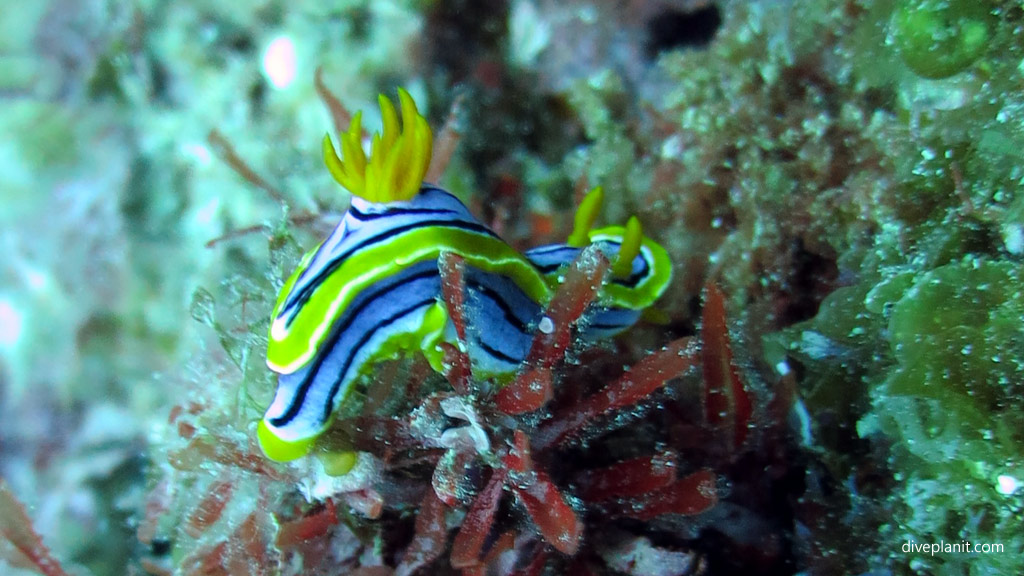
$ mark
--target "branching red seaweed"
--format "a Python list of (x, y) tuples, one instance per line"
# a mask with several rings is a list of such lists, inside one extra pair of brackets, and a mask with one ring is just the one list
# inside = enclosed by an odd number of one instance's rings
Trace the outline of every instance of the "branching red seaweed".
[[(443, 302), (457, 342), (440, 344), (444, 378), (434, 375), (425, 361), (396, 362), (376, 369), (368, 388), (353, 386), (353, 412), (340, 417), (318, 441), (309, 461), (358, 452), (365, 469), (334, 477), (312, 463), (281, 465), (265, 460), (253, 442), (221, 432), (204, 420), (205, 405), (175, 410), (170, 423), (181, 439), (168, 453), (169, 473), (187, 475), (200, 495), (194, 502), (169, 490), (166, 481), (155, 485), (139, 528), (139, 539), (156, 550), (169, 537), (190, 540), (180, 569), (185, 574), (291, 573), (286, 567), (374, 576), (436, 573), (541, 575), (547, 573), (603, 574), (621, 571), (601, 545), (619, 538), (649, 544), (665, 517), (694, 516), (715, 507), (719, 497), (715, 472), (721, 460), (694, 458), (661, 406), (679, 407), (683, 388), (669, 383), (703, 375), (703, 399), (688, 398), (695, 411), (703, 400), (706, 420), (692, 425), (725, 440), (732, 455), (746, 442), (752, 404), (734, 363), (721, 291), (709, 284), (699, 337), (679, 338), (644, 356), (625, 340), (605, 348), (585, 344), (577, 336), (598, 302), (610, 268), (608, 258), (592, 245), (561, 273), (561, 281), (535, 327), (530, 350), (513, 378), (492, 377), (477, 373), (466, 350), (473, 319), (467, 317), (466, 260), (454, 254), (439, 255)], [(280, 193), (241, 162), (231, 148), (213, 134), (217, 150), (236, 171), (281, 203)], [(698, 567), (705, 552), (692, 551), (687, 535), (669, 534), (664, 557), (687, 557)], [(318, 70), (315, 87), (337, 127), (347, 123), (349, 113), (325, 86)], [(441, 143), (452, 148), (458, 139), (453, 112)], [(444, 150), (427, 180), (439, 176), (451, 152)], [(155, 560), (144, 564), (151, 573), (162, 574), (165, 567)], [(238, 502), (257, 494), (257, 509)]]
[(24, 507), (13, 494), (5, 481), (0, 478), (0, 558), (8, 562), (13, 566), (35, 571), (44, 576), (67, 576), (61, 564), (52, 556), (39, 535), (35, 531)]
[(705, 288), (705, 304), (703, 309), (701, 334), (703, 343), (701, 357), (705, 389), (705, 408), (707, 422), (713, 427), (728, 429), (729, 448), (734, 452), (740, 448), (747, 437), (752, 408), (751, 401), (734, 363), (726, 321), (724, 294), (714, 283), (708, 283)]
[[(608, 436), (637, 434), (627, 422), (656, 427), (659, 418), (641, 419), (659, 397), (665, 401), (676, 391), (665, 384), (694, 375), (703, 358), (709, 403), (726, 397), (728, 422), (747, 424), (749, 402), (731, 364), (723, 307), (710, 298), (700, 349), (695, 338), (681, 338), (643, 357), (622, 372), (613, 354), (584, 346), (577, 336), (608, 272), (608, 260), (595, 250), (586, 250), (564, 273), (564, 280), (545, 309), (526, 361), (509, 383), (478, 377), (466, 352), (465, 261), (454, 255), (441, 256), (442, 297), (460, 345), (442, 344), (444, 379), (435, 378), (419, 364), (383, 366), (378, 375), (389, 380), (370, 385), (361, 413), (338, 422), (322, 441), (322, 450), (360, 450), (380, 471), (332, 496), (282, 509), (292, 487), (302, 484), (302, 468), (284, 467), (261, 458), (251, 441), (221, 434), (203, 423), (207, 408), (201, 404), (175, 410), (169, 425), (181, 435), (181, 445), (167, 453), (173, 474), (201, 475), (199, 499), (183, 504), (182, 495), (168, 493), (166, 484), (155, 485), (139, 537), (155, 547), (167, 528), (159, 519), (177, 514), (181, 536), (193, 542), (178, 568), (185, 574), (254, 573), (300, 560), (305, 567), (328, 567), (339, 541), (351, 543), (345, 570), (354, 573), (407, 574), (454, 570), (465, 574), (532, 574), (571, 570), (599, 574), (611, 569), (600, 543), (623, 533), (641, 540), (643, 533), (628, 533), (639, 522), (654, 522), (665, 516), (691, 516), (709, 510), (718, 501), (715, 473), (688, 463), (684, 447), (655, 446), (644, 452), (624, 453), (605, 441)], [(368, 564), (354, 552), (362, 548), (354, 534), (365, 531), (366, 542), (382, 538), (384, 554)], [(269, 505), (239, 513), (239, 495), (255, 489)], [(156, 557), (142, 563), (153, 575), (166, 572)], [(680, 535), (671, 549), (696, 558)], [(345, 520), (353, 511), (372, 523), (367, 526)], [(711, 422), (718, 431), (725, 420)], [(405, 393), (404, 403), (393, 396)]]
[[(588, 524), (585, 519), (628, 517), (648, 520), (665, 514), (694, 515), (709, 509), (717, 500), (713, 473), (701, 469), (679, 479), (680, 458), (676, 452), (665, 451), (579, 472), (576, 476), (578, 499), (568, 496), (560, 479), (566, 475), (562, 469), (554, 478), (545, 466), (559, 453), (575, 447), (582, 431), (611, 424), (606, 416), (643, 402), (670, 381), (686, 374), (697, 364), (698, 351), (691, 338), (681, 339), (646, 357), (612, 383), (552, 412), (544, 410), (557, 395), (556, 386), (563, 377), (559, 367), (575, 340), (576, 325), (587, 314), (608, 269), (608, 261), (595, 251), (585, 251), (566, 273), (565, 280), (545, 311), (544, 326), (539, 326), (528, 358), (519, 374), (491, 397), (470, 395), (465, 391), (487, 387), (466, 385), (468, 358), (454, 347), (446, 348), (446, 375), (455, 395), (442, 394), (421, 404), (421, 410), (437, 410), (459, 397), (459, 411), (472, 410), (477, 414), (460, 416), (490, 424), (477, 430), (474, 424), (445, 431), (445, 437), (470, 438), (489, 429), (494, 458), (477, 442), (464, 441), (449, 448), (449, 455), (438, 463), (420, 513), (414, 538), (398, 572), (427, 565), (443, 539), (435, 519), (440, 506), (466, 509), (449, 551), (448, 564), (468, 575), (488, 573), (488, 567), (509, 566), (507, 554), (515, 554), (518, 574), (538, 574), (564, 557), (588, 557), (592, 560), (572, 565), (586, 566), (601, 559), (587, 544)], [(460, 261), (444, 257), (440, 266), (445, 301), (451, 308), (456, 329), (465, 321), (460, 303), (464, 288)], [(481, 489), (466, 504), (450, 481), (452, 476), (469, 477), (474, 463), (492, 468)], [(501, 529), (500, 511), (504, 494), (528, 523), (513, 524), (513, 530)]]

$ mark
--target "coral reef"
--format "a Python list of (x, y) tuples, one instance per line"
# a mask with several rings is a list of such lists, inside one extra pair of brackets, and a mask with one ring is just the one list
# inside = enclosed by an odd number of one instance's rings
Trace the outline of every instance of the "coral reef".
[[(554, 573), (586, 569), (595, 574), (1011, 574), (1023, 571), (1024, 302), (1021, 296), (1024, 231), (1021, 5), (1009, 0), (668, 0), (349, 1), (332, 4), (49, 0), (0, 14), (0, 201), (0, 463), (2, 523), (0, 558), (15, 574), (124, 573)], [(635, 213), (671, 256), (675, 283), (642, 325), (603, 347), (567, 344), (538, 365), (551, 373), (539, 396), (490, 390), (453, 350), (445, 376), (412, 361), (379, 364), (328, 440), (361, 453), (353, 462), (312, 457), (292, 466), (266, 461), (254, 442), (255, 426), (275, 387), (263, 360), (272, 298), (301, 256), (335, 225), (346, 204), (319, 161), (322, 134), (344, 130), (316, 100), (328, 86), (355, 110), (398, 85), (406, 85), (437, 132), (451, 109), (461, 137), (441, 182), (517, 249), (568, 237), (574, 207), (592, 186), (604, 187), (608, 222)], [(686, 359), (620, 405), (609, 397), (635, 373)], [(681, 513), (713, 474), (717, 504), (699, 514), (658, 514), (645, 507), (676, 505)], [(923, 549), (939, 543), (987, 545), (986, 550)]]

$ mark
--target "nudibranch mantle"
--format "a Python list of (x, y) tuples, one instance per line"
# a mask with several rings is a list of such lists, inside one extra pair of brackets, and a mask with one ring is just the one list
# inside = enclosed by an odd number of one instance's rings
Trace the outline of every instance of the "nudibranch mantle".
[(423, 261), (436, 261), (442, 251), (461, 254), (470, 265), (508, 278), (535, 301), (546, 302), (550, 296), (550, 288), (542, 276), (525, 258), (472, 216), (461, 202), (440, 188), (426, 187), (411, 201), (374, 204), (353, 196), (351, 206), (334, 232), (296, 271), (286, 284), (274, 310), (267, 364), (276, 372), (289, 374), (308, 364), (343, 311), (350, 307), (355, 297), (369, 287), (407, 267)]
[(635, 218), (626, 226), (590, 230), (601, 200), (600, 188), (591, 193), (581, 206), (569, 244), (543, 246), (521, 254), (473, 216), (457, 197), (423, 180), (431, 156), (430, 130), (408, 93), (400, 90), (403, 131), (399, 133), (397, 115), (389, 100), (382, 96), (383, 134), (374, 135), (369, 159), (361, 148), (361, 116), (356, 113), (349, 128), (340, 138), (344, 161), (338, 157), (328, 136), (324, 140), (324, 161), (335, 180), (353, 194), (350, 207), (332, 234), (306, 255), (284, 285), (273, 311), (267, 354), (268, 366), (279, 375), (275, 396), (258, 427), (258, 438), (267, 457), (284, 462), (307, 454), (361, 375), (378, 361), (420, 351), (435, 369), (441, 370), (441, 341), (455, 342), (454, 332), (444, 304), (438, 260), (445, 251), (465, 259), (465, 316), (471, 324), (466, 343), (476, 374), (508, 376), (519, 370), (565, 266), (572, 262), (587, 244), (596, 244), (614, 263), (611, 278), (604, 286), (579, 336), (592, 341), (627, 329), (668, 287), (671, 265), (663, 248), (643, 235)]

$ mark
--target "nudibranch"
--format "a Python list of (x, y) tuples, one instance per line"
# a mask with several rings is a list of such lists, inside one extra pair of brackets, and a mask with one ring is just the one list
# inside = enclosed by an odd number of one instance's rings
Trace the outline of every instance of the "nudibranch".
[(670, 279), (670, 263), (664, 248), (644, 236), (635, 217), (625, 226), (591, 230), (603, 196), (599, 187), (586, 196), (577, 213), (573, 232), (566, 243), (539, 247), (522, 254), (477, 220), (455, 196), (423, 180), (431, 158), (433, 135), (409, 94), (400, 89), (401, 125), (392, 101), (380, 95), (383, 130), (372, 137), (369, 157), (362, 148), (361, 113), (354, 114), (348, 130), (340, 136), (341, 158), (328, 135), (323, 140), (324, 161), (333, 179), (352, 194), (350, 207), (330, 236), (302, 258), (297, 268), (284, 285), (273, 310), (267, 353), (268, 366), (279, 375), (275, 397), (258, 426), (258, 439), (267, 457), (284, 462), (307, 454), (359, 379), (376, 361), (421, 352), (436, 370), (441, 370), (441, 343), (457, 340), (443, 300), (438, 260), (445, 251), (465, 259), (465, 316), (468, 322), (466, 347), (475, 373), (500, 380), (515, 373), (527, 355), (534, 333), (567, 265), (589, 244), (597, 244), (613, 263), (612, 272), (579, 335), (585, 339), (603, 338), (626, 330), (665, 291)]

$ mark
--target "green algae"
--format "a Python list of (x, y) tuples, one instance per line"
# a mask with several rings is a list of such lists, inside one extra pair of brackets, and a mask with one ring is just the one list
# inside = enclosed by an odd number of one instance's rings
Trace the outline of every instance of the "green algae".
[(890, 459), (904, 489), (893, 497), (898, 529), (919, 540), (926, 538), (962, 539), (1003, 544), (1005, 553), (963, 558), (916, 558), (918, 564), (935, 570), (940, 564), (971, 566), (971, 574), (1009, 573), (1021, 569), (1021, 496), (998, 491), (998, 476), (1021, 477), (1024, 404), (1019, 376), (1024, 366), (1024, 302), (1021, 290), (1021, 265), (970, 257), (921, 274), (905, 274), (879, 289), (895, 297), (888, 325), (891, 351), (898, 364), (870, 391), (875, 410), (857, 426), (863, 436), (876, 439), (880, 433), (898, 440)]
[[(824, 299), (815, 318), (766, 337), (765, 351), (770, 362), (786, 355), (802, 367), (802, 400), (814, 418), (815, 444), (836, 476), (856, 476), (866, 462), (850, 454), (850, 442), (889, 445), (887, 464), (897, 481), (892, 492), (875, 504), (889, 510), (892, 518), (881, 521), (877, 529), (903, 539), (1002, 543), (1006, 554), (940, 559), (910, 554), (891, 558), (896, 567), (973, 566), (971, 574), (996, 574), (1019, 569), (1024, 541), (1020, 536), (1021, 495), (997, 490), (1000, 476), (1019, 479), (1024, 459), (1024, 396), (1019, 376), (1024, 370), (1024, 268), (1019, 263), (967, 256), (924, 272), (907, 266), (886, 270), (882, 276), (836, 290)], [(856, 436), (846, 427), (856, 421)]]
[[(1022, 76), (1015, 7), (1006, 2), (859, 2), (855, 11), (830, 10), (819, 3), (797, 1), (792, 8), (806, 27), (754, 9), (731, 14), (721, 38), (704, 53), (669, 54), (660, 62), (677, 84), (666, 100), (675, 116), (681, 153), (670, 159), (682, 165), (673, 183), (704, 201), (670, 223), (651, 215), (668, 234), (674, 259), (685, 262), (695, 250), (707, 250), (715, 273), (736, 302), (746, 304), (748, 325), (758, 325), (762, 294), (787, 294), (801, 279), (793, 246), (834, 264), (842, 285), (811, 284), (803, 298), (819, 297), (810, 316), (773, 318), (789, 326), (762, 338), (764, 364), (777, 367), (787, 359), (798, 375), (800, 398), (811, 419), (807, 440), (833, 477), (851, 482), (849, 491), (824, 503), (836, 513), (855, 512), (840, 530), (871, 550), (846, 561), (907, 574), (922, 569), (943, 573), (1007, 573), (1024, 567), (1020, 491), (1007, 495), (994, 489), (1000, 473), (1020, 480), (1024, 424), (1020, 375), (1024, 366), (1024, 309), (1021, 300), (1022, 207), (1019, 121), (1024, 103), (1014, 85)], [(877, 539), (880, 534), (926, 540), (969, 538), (1004, 543), (1007, 554), (936, 560), (898, 554)], [(857, 485), (871, 470), (884, 470), (892, 484)], [(819, 546), (839, 555), (843, 544), (822, 534)], [(713, 235), (695, 215), (723, 224)], [(871, 491), (875, 499), (868, 505), (858, 490)]]
[(621, 77), (609, 70), (596, 76), (574, 83), (569, 94), (569, 102), (577, 113), (590, 144), (585, 153), (568, 159), (566, 171), (584, 176), (591, 186), (600, 185), (612, 192), (607, 195), (602, 217), (605, 222), (623, 224), (627, 218), (637, 210), (638, 201), (650, 187), (650, 164), (642, 157), (635, 142), (630, 138), (624, 120), (627, 94)]
[(905, 0), (894, 14), (894, 38), (901, 57), (914, 72), (925, 78), (944, 78), (963, 71), (985, 53), (990, 39), (987, 2), (975, 0)]
[[(959, 432), (966, 440), (991, 427), (1024, 430), (1024, 419), (1020, 415), (1024, 409), (1018, 376), (1024, 368), (1024, 299), (1022, 291), (1022, 268), (1017, 264), (968, 258), (963, 261), (943, 266), (916, 277), (893, 304), (888, 326), (891, 350), (898, 364), (881, 385), (876, 394), (892, 397), (901, 396), (934, 400), (940, 403), (950, 416), (951, 424), (963, 427)], [(999, 439), (1007, 450), (1014, 445), (1012, 436)]]

